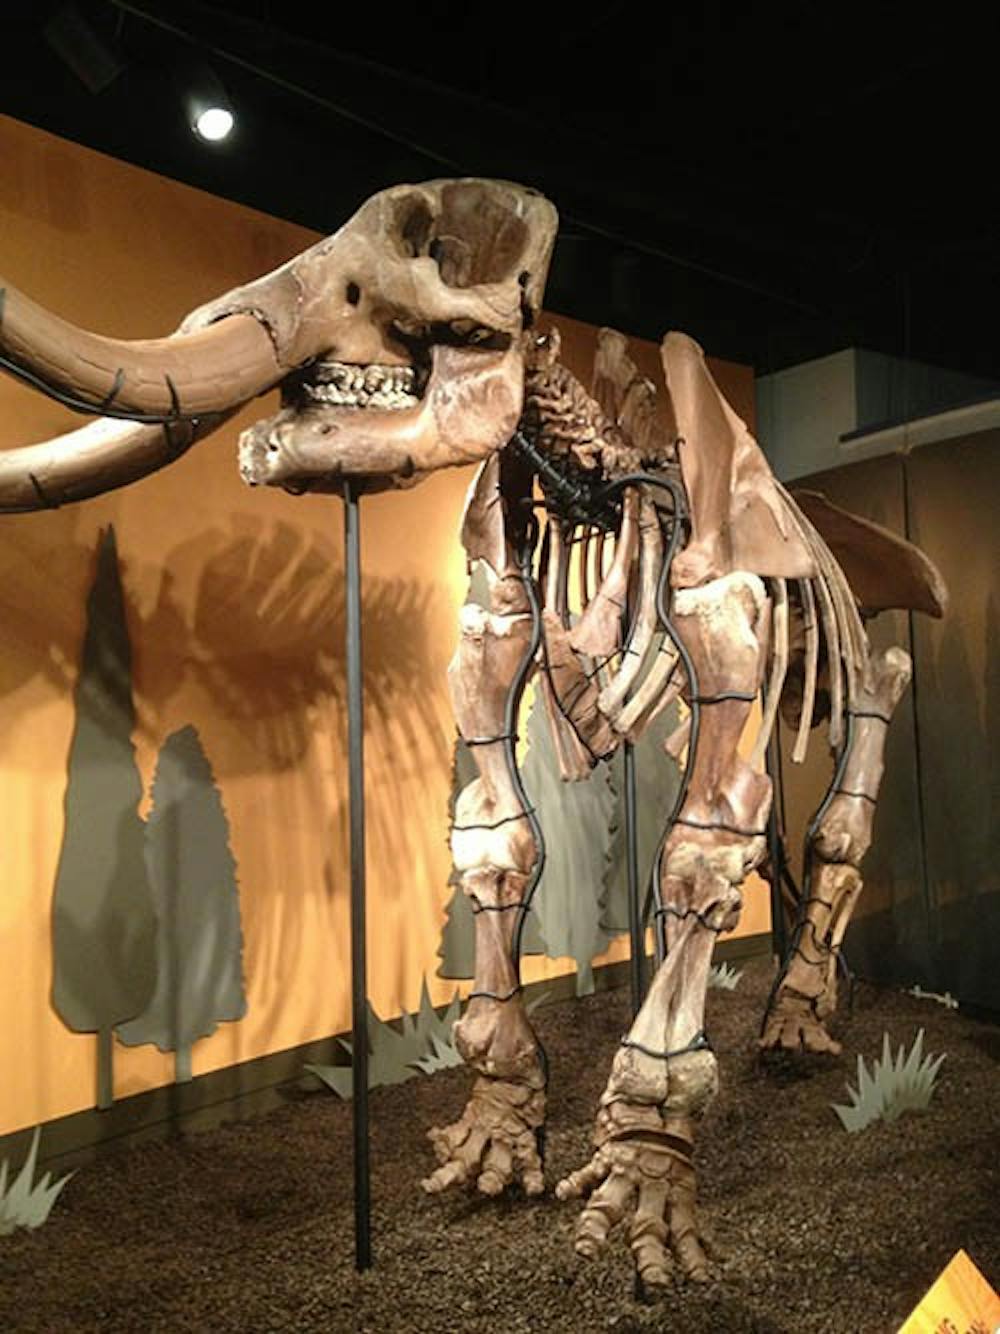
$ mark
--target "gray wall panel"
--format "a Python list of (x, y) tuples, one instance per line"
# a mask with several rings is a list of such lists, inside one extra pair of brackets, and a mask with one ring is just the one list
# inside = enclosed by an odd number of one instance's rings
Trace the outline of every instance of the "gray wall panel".
[(998, 516), (1000, 501), (1000, 433), (990, 432), (962, 441), (928, 447), (909, 456), (911, 537), (935, 559), (948, 583), (952, 603), (943, 622), (916, 617), (917, 711), (926, 830), (929, 926), (939, 990), (948, 989), (964, 1001), (1000, 1010), (1000, 618)]

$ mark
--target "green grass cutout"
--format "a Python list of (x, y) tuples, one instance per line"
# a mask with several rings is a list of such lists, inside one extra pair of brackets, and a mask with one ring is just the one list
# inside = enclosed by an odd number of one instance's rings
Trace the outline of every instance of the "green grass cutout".
[(72, 1172), (52, 1183), (50, 1173), (46, 1173), (38, 1182), (34, 1180), (41, 1129), (36, 1126), (27, 1158), (20, 1171), (8, 1188), (9, 1164), (6, 1160), (0, 1165), (0, 1236), (10, 1235), (16, 1228), (37, 1229), (45, 1223), (57, 1197), (73, 1173)]
[[(431, 1061), (431, 1071), (460, 1063), (452, 1043), (451, 1030), (460, 1013), (460, 998), (457, 991), (444, 1015), (439, 1017), (430, 1001), (425, 978), (422, 988), (420, 1004), (417, 1013), (404, 1015), (399, 1028), (383, 1020), (368, 1005), (369, 1069), (369, 1088), (403, 1082), (423, 1067), (422, 1062)], [(305, 1069), (316, 1076), (339, 1096), (348, 1100), (352, 1095), (352, 1069), (347, 1066), (307, 1065)], [(353, 1045), (343, 1038), (339, 1043), (349, 1057)]]
[(709, 973), (708, 982), (708, 987), (731, 991), (735, 991), (743, 974), (743, 970), (734, 968), (724, 962), (712, 966)]
[(848, 1133), (858, 1133), (877, 1120), (892, 1122), (906, 1112), (924, 1110), (930, 1103), (939, 1069), (945, 1058), (944, 1054), (935, 1058), (923, 1055), (924, 1030), (920, 1029), (909, 1054), (901, 1044), (894, 1060), (891, 1050), (889, 1035), (884, 1035), (882, 1057), (874, 1062), (872, 1072), (868, 1071), (863, 1058), (859, 1055), (857, 1088), (846, 1085), (850, 1101), (849, 1105), (831, 1105)]

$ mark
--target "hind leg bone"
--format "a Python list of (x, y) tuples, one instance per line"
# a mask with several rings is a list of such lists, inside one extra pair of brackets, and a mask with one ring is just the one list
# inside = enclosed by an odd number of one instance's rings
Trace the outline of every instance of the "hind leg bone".
[(761, 1048), (839, 1053), (841, 1048), (827, 1033), (824, 1021), (835, 1012), (838, 952), (863, 882), (858, 868), (871, 843), (875, 807), (884, 767), (885, 736), (891, 716), (910, 678), (910, 658), (902, 649), (892, 648), (870, 657), (863, 686), (853, 706), (849, 747), (840, 781), (813, 832), (807, 854), (810, 871), (791, 946), (770, 1001), (760, 1041)]

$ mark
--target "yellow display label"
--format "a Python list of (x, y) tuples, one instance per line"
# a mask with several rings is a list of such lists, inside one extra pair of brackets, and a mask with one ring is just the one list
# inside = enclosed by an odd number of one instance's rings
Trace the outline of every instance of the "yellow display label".
[(898, 1334), (1000, 1334), (1000, 1298), (964, 1250), (960, 1249), (900, 1329)]

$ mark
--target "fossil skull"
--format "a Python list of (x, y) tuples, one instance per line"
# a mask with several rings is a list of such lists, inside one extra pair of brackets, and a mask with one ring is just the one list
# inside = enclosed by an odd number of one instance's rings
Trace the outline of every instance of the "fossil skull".
[(239, 461), (244, 480), (295, 490), (337, 490), (348, 477), (368, 489), (407, 485), (434, 469), (478, 460), (506, 443), (520, 418), (523, 383), (522, 335), (539, 312), (557, 221), (553, 205), (530, 189), (502, 182), (463, 179), (395, 187), (373, 196), (340, 230), (271, 273), (196, 309), (168, 339), (121, 342), (76, 329), (0, 282), (0, 364), (36, 387), (104, 417), (57, 440), (0, 454), (0, 510), (30, 509), (82, 498), (125, 484), (166, 464), (251, 398), (280, 384), (282, 411), (243, 433)]

